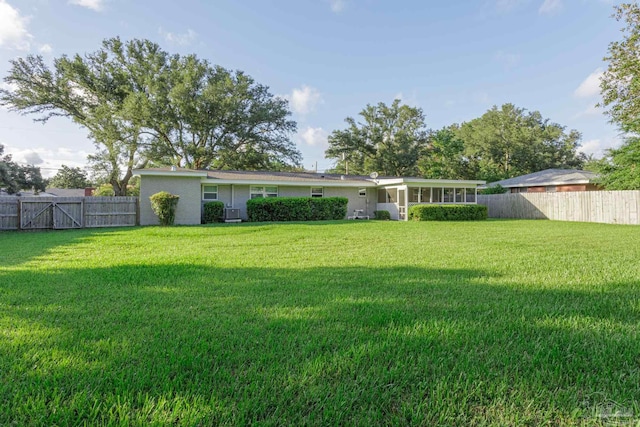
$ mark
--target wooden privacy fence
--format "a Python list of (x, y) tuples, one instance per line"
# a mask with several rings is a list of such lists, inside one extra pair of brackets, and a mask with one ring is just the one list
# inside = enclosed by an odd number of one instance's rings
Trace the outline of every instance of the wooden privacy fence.
[(532, 193), (514, 193), (491, 195), (478, 195), (478, 204), (486, 205), (488, 209), (488, 215), (492, 218), (547, 219), (566, 221), (591, 222), (618, 224), (640, 224), (640, 191), (584, 191), (580, 192)]
[(139, 223), (138, 197), (0, 197), (0, 230), (19, 230), (87, 228), (104, 227), (133, 226)]

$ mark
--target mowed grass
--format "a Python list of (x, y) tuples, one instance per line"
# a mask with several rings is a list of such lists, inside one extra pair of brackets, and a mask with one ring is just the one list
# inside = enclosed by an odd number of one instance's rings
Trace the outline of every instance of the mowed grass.
[(323, 223), (255, 224), (0, 234), (0, 425), (610, 425), (615, 422), (638, 423), (640, 413), (640, 227), (543, 221), (496, 221), (465, 223), (344, 222)]

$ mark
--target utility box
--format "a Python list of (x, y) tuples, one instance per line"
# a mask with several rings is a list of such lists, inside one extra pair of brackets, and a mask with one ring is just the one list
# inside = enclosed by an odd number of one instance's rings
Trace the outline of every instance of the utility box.
[(225, 208), (225, 212), (224, 219), (225, 222), (241, 222), (240, 213), (240, 209), (236, 208)]

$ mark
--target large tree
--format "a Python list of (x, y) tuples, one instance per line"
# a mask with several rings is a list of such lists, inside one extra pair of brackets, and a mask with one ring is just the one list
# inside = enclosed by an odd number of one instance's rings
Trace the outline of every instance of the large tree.
[(603, 60), (608, 61), (608, 66), (601, 79), (602, 106), (612, 122), (618, 126), (626, 136), (623, 144), (619, 149), (608, 150), (601, 168), (602, 183), (607, 189), (623, 190), (640, 189), (640, 120), (640, 6), (636, 3), (626, 3), (615, 6), (614, 17), (619, 21), (624, 21), (622, 31), (624, 35), (622, 40), (613, 42), (609, 45), (608, 54)]
[(427, 149), (420, 159), (418, 164), (421, 176), (431, 179), (473, 179), (472, 173), (469, 169), (469, 164), (468, 160), (464, 154), (464, 141), (458, 136), (459, 126), (455, 124), (431, 133), (429, 137)]
[(91, 185), (85, 172), (80, 167), (70, 167), (63, 164), (54, 177), (49, 182), (49, 187), (68, 189), (74, 189), (85, 188)]
[(338, 163), (335, 170), (358, 174), (366, 174), (375, 171), (383, 175), (404, 176), (416, 175), (418, 171), (418, 160), (427, 146), (428, 136), (423, 113), (421, 109), (402, 104), (397, 98), (389, 107), (382, 102), (375, 106), (367, 105), (359, 114), (362, 120), (358, 122), (350, 116), (345, 119), (348, 126), (345, 130), (334, 130), (328, 139), (329, 147), (325, 153), (327, 158), (335, 159)]
[(40, 168), (32, 165), (23, 166), (13, 161), (12, 156), (8, 154), (4, 155), (4, 146), (0, 143), (0, 188), (13, 195), (21, 190), (45, 191), (45, 181), (42, 177)]
[(478, 179), (493, 181), (509, 178), (550, 168), (579, 168), (584, 162), (584, 155), (577, 152), (581, 137), (580, 133), (574, 130), (566, 132), (565, 127), (545, 119), (538, 111), (528, 112), (511, 104), (504, 104), (499, 108), (495, 106), (486, 112), (483, 116), (461, 125), (457, 135), (465, 143), (464, 155), (469, 163), (470, 173)]
[(118, 38), (105, 40), (98, 51), (82, 56), (56, 58), (51, 70), (38, 55), (14, 60), (9, 75), (3, 80), (16, 90), (0, 90), (0, 104), (23, 114), (37, 114), (36, 120), (45, 122), (55, 116), (67, 117), (87, 129), (97, 148), (97, 153), (90, 158), (93, 168), (107, 177), (117, 195), (124, 195), (133, 169), (144, 166), (147, 162), (196, 168), (216, 167), (221, 168), (266, 169), (283, 164), (297, 166), (301, 157), (290, 138), (297, 125), (290, 119), (287, 101), (270, 94), (267, 87), (256, 83), (241, 71), (232, 72), (191, 55), (186, 56), (170, 55), (148, 40), (122, 41)]

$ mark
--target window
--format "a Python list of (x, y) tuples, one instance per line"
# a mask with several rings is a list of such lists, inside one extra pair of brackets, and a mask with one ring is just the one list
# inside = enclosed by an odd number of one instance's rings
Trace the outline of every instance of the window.
[(202, 192), (203, 190), (202, 199), (205, 200), (217, 200), (218, 198), (218, 187), (214, 185), (205, 185), (204, 184)]
[(366, 197), (367, 194), (366, 189), (367, 188), (362, 188), (358, 190), (358, 196), (361, 197)]
[(277, 187), (273, 186), (250, 186), (250, 199), (259, 198), (274, 197), (278, 197), (278, 191)]
[(546, 188), (546, 192), (557, 192), (557, 187), (555, 186), (547, 186)]
[(312, 187), (311, 190), (311, 197), (314, 198), (319, 198), (323, 197), (323, 187)]

